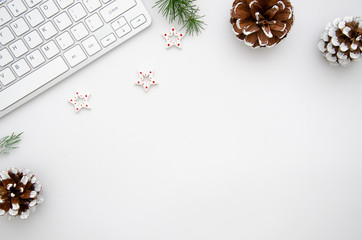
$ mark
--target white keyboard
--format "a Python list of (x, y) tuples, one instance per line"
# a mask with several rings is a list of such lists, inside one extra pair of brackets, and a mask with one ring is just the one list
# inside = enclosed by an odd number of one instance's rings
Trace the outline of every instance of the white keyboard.
[(4, 115), (78, 70), (146, 28), (151, 24), (151, 18), (140, 0), (16, 0), (8, 1), (0, 0), (0, 118)]

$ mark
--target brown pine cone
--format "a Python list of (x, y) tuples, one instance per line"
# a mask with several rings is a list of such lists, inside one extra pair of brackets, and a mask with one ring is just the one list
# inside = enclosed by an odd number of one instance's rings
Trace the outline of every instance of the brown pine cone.
[(35, 177), (29, 170), (20, 170), (20, 171), (15, 168), (11, 168), (9, 171), (0, 171), (0, 214), (1, 216), (8, 212), (10, 218), (18, 216), (22, 219), (28, 218), (31, 212), (35, 211), (36, 205), (42, 203), (44, 199), (39, 193), (41, 192), (42, 188), (39, 182)]
[(289, 0), (235, 0), (231, 12), (231, 17), (230, 21), (233, 26), (233, 30), (237, 37), (245, 42), (249, 46), (253, 48), (264, 47), (272, 47), (279, 43), (282, 39), (286, 37), (292, 26), (294, 21), (293, 8)]
[(347, 66), (350, 62), (361, 59), (362, 47), (362, 18), (358, 17), (346, 17), (342, 19), (338, 18), (334, 20), (333, 24), (329, 23), (326, 27), (325, 31), (321, 35), (321, 39), (318, 45), (319, 49), (323, 54), (331, 65), (338, 65)]

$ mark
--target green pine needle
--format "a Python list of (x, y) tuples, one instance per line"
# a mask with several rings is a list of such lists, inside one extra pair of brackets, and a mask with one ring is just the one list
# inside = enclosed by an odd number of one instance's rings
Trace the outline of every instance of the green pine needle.
[(13, 133), (9, 136), (4, 137), (0, 139), (0, 154), (7, 154), (12, 150), (18, 148), (13, 146), (14, 145), (20, 141), (21, 141), (20, 136), (21, 136), (23, 132), (20, 132), (22, 133), (16, 135)]
[(158, 6), (160, 12), (165, 18), (169, 20), (169, 23), (172, 23), (176, 21), (183, 26), (182, 29), (186, 28), (186, 34), (197, 35), (203, 30), (205, 25), (206, 25), (202, 19), (205, 16), (201, 16), (197, 13), (199, 12), (199, 8), (194, 4), (195, 0), (157, 0), (154, 7)]

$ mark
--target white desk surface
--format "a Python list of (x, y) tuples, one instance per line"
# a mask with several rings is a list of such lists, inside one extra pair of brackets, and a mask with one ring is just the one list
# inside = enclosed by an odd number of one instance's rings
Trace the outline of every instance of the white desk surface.
[[(332, 68), (316, 49), (320, 34), (327, 23), (339, 16), (361, 15), (362, 2), (355, 0), (294, 0), (296, 22), (288, 37), (272, 49), (251, 50), (236, 39), (229, 24), (229, 10), (233, 1), (219, 1), (197, 0), (202, 13), (206, 15), (207, 29), (198, 37), (183, 38), (184, 50), (166, 49), (161, 34), (172, 28), (152, 6), (154, 1), (149, 0), (145, 2), (153, 18), (153, 26), (95, 62), (0, 120), (0, 136), (15, 132), (25, 131), (19, 149), (0, 159), (0, 169), (7, 169), (12, 166), (31, 169), (42, 183), (46, 200), (27, 221), (0, 219), (1, 239), (53, 240), (76, 239), (169, 240), (323, 240), (362, 240), (362, 62), (356, 63), (347, 68)], [(141, 87), (135, 85), (138, 67), (151, 65), (160, 84), (151, 88), (147, 95)], [(90, 89), (92, 110), (83, 110), (76, 114), (67, 100), (77, 90)]]

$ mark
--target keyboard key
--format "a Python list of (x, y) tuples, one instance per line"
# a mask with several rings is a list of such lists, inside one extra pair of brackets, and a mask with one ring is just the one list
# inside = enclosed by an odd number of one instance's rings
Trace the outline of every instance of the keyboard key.
[(57, 13), (59, 12), (59, 10), (57, 6), (56, 5), (53, 0), (49, 0), (47, 1), (43, 4), (40, 7), (40, 8), (46, 17), (49, 18), (53, 16)]
[(131, 19), (131, 24), (133, 28), (136, 28), (140, 26), (146, 22), (146, 19), (144, 15), (142, 14), (138, 16), (132, 20)]
[(49, 59), (53, 57), (59, 53), (60, 51), (59, 49), (54, 42), (55, 41), (51, 41), (49, 42), (43, 46), (42, 45), (41, 49), (47, 58)]
[(43, 42), (42, 38), (40, 36), (37, 31), (36, 32), (35, 30), (30, 33), (26, 35), (25, 35), (24, 39), (28, 45), (31, 49), (34, 48), (39, 45)]
[(13, 43), (14, 44), (9, 45), (9, 49), (11, 50), (15, 57), (19, 57), (26, 53), (27, 51), (28, 53), (28, 49), (24, 43), (22, 39), (20, 39)]
[(37, 70), (25, 77), (20, 81), (16, 82), (16, 83), (0, 92), (0, 111), (2, 111), (11, 105), (20, 100), (25, 96), (41, 87), (54, 79), (64, 73), (69, 69), (63, 59), (59, 55), (59, 57), (48, 63), (43, 66)]
[(71, 32), (75, 39), (78, 41), (82, 39), (88, 35), (89, 33), (87, 29), (86, 28), (83, 23), (80, 23), (75, 26), (76, 27), (71, 28)]
[(0, 66), (3, 67), (12, 61), (13, 61), (13, 58), (7, 49), (4, 49), (0, 50)]
[(29, 8), (31, 8), (41, 2), (43, 0), (25, 0), (25, 1)]
[(57, 0), (58, 3), (61, 8), (63, 9), (74, 3), (74, 0)]
[(86, 16), (86, 12), (80, 3), (78, 3), (76, 4), (68, 10), (70, 14), (74, 21), (78, 21), (84, 17)]
[(61, 31), (70, 26), (72, 23), (71, 19), (69, 18), (66, 12), (64, 12), (62, 13), (56, 17), (55, 16), (54, 20), (57, 26)]
[(8, 2), (8, 7), (14, 16), (17, 16), (26, 11), (27, 9), (23, 2), (21, 1), (23, 0), (14, 0), (9, 3)]
[(12, 19), (11, 16), (8, 11), (7, 11), (5, 7), (1, 7), (0, 10), (0, 26), (4, 25), (6, 23)]
[(94, 14), (86, 19), (85, 21), (90, 30), (93, 32), (103, 26), (103, 22), (102, 21), (96, 12), (95, 14)]
[(109, 22), (120, 15), (136, 5), (136, 2), (133, 0), (115, 0), (100, 11), (100, 13), (103, 18), (106, 22)]
[(5, 68), (4, 70), (0, 71), (0, 81), (3, 85), (7, 85), (13, 81), (17, 79), (16, 78), (15, 76), (10, 69), (11, 68)]
[(124, 36), (128, 33), (131, 32), (131, 26), (130, 28), (129, 24), (125, 24), (127, 25), (124, 25), (119, 29), (116, 31), (117, 36), (120, 38)]
[(82, 44), (85, 49), (90, 56), (91, 56), (100, 51), (101, 50), (101, 46), (98, 43), (95, 37), (93, 36), (90, 37), (82, 42)]
[(83, 2), (85, 6), (89, 12), (93, 12), (94, 11), (100, 7), (101, 7), (101, 4), (99, 0), (83, 0)]
[(44, 18), (38, 9), (35, 9), (25, 15), (25, 17), (32, 27), (34, 27), (41, 23), (45, 20)]
[(35, 50), (35, 51), (28, 55), (27, 54), (27, 58), (29, 62), (34, 68), (39, 66), (40, 65), (45, 62), (45, 58), (43, 56), (40, 52), (39, 50)]
[(3, 27), (5, 28), (0, 29), (0, 42), (3, 46), (4, 45), (10, 42), (16, 38), (14, 36), (8, 27)]
[(20, 18), (10, 24), (11, 26), (11, 27), (17, 36), (19, 36), (26, 32), (30, 29), (29, 27), (23, 18)]
[(118, 19), (111, 24), (112, 28), (114, 29), (112, 30), (116, 30), (120, 28), (124, 25), (128, 23), (127, 22), (125, 18), (123, 17), (122, 17)]
[(116, 38), (114, 34), (112, 33), (108, 35), (105, 38), (101, 39), (101, 44), (105, 47), (109, 46), (112, 43), (116, 41)]
[(16, 62), (17, 63), (12, 64), (12, 67), (16, 74), (20, 77), (22, 76), (31, 70), (29, 66), (24, 59), (22, 59)]
[(112, 0), (102, 0), (104, 4), (105, 3), (107, 3)]
[(39, 28), (40, 33), (42, 34), (45, 39), (48, 39), (52, 37), (57, 34), (57, 31), (54, 26), (52, 22), (49, 21), (43, 25)]
[(64, 55), (69, 64), (73, 67), (77, 65), (85, 60), (86, 60), (87, 56), (86, 55), (79, 45), (77, 45), (68, 51), (64, 53)]
[(66, 32), (60, 35), (61, 36), (56, 37), (56, 40), (61, 48), (62, 49), (64, 50), (65, 49), (69, 47), (74, 44), (74, 41), (68, 32)]

